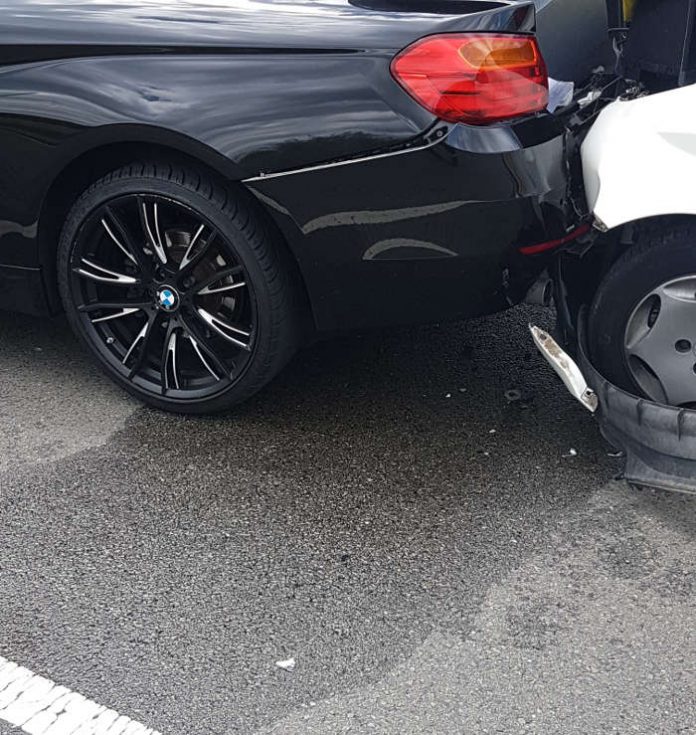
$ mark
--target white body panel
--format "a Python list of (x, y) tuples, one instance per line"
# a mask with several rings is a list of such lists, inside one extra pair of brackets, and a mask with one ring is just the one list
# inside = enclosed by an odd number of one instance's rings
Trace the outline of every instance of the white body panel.
[(696, 214), (696, 84), (630, 101), (616, 101), (604, 109), (582, 146), (583, 169), (588, 202), (596, 217), (610, 229), (642, 218), (672, 214)]

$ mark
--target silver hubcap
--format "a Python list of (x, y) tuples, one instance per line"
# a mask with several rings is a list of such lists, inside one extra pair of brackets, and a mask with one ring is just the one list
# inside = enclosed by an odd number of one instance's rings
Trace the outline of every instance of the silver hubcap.
[(696, 404), (696, 275), (689, 275), (668, 282), (655, 289), (640, 302), (629, 319), (624, 338), (625, 352), (629, 369), (635, 381), (649, 397), (658, 402), (676, 406)]

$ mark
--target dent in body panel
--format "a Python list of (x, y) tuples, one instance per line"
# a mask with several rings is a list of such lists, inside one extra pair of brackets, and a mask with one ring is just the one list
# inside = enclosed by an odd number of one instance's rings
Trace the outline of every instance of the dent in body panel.
[[(260, 170), (301, 166), (409, 140), (419, 129), (383, 100), (374, 58), (354, 56), (354, 63), (336, 56), (325, 57), (319, 66), (312, 58), (274, 59), (257, 56), (147, 56), (60, 60), (0, 69), (0, 219), (15, 221), (26, 227), (37, 221), (44, 194), (61, 169), (85, 151), (107, 143), (145, 141), (167, 143), (175, 134), (235, 167), (229, 177), (241, 179)], [(37, 265), (37, 246), (31, 237), (19, 238), (0, 235), (0, 264)]]
[(271, 170), (304, 166), (406, 140), (420, 132), (419, 126), (396, 113), (381, 95), (379, 67), (368, 56), (349, 60), (339, 56), (324, 56), (319, 64), (313, 57), (269, 58), (250, 56), (168, 56), (62, 60), (6, 70), (0, 74), (1, 111), (5, 117), (51, 120), (85, 128), (122, 123), (156, 125), (197, 139), (238, 164), (248, 177), (262, 169)]

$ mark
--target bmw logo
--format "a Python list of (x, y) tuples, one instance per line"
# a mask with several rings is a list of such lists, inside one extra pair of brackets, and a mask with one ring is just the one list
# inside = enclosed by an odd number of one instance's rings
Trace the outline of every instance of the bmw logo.
[(173, 311), (178, 307), (179, 301), (178, 294), (170, 287), (166, 286), (159, 289), (157, 296), (159, 307), (163, 310), (169, 312)]

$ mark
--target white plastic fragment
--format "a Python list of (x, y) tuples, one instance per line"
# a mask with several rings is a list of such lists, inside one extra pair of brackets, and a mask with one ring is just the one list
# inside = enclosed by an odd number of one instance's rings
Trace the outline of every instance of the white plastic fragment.
[(568, 453), (562, 456), (567, 457), (574, 457), (578, 455), (578, 451), (574, 448), (570, 448)]
[(529, 326), (534, 341), (538, 349), (560, 378), (573, 397), (592, 413), (598, 411), (599, 403), (598, 397), (588, 385), (579, 367), (574, 361), (558, 344), (549, 334), (533, 325)]
[(292, 658), (285, 660), (277, 661), (275, 665), (280, 668), (286, 671), (290, 672), (294, 671), (296, 666), (296, 662), (294, 658)]

